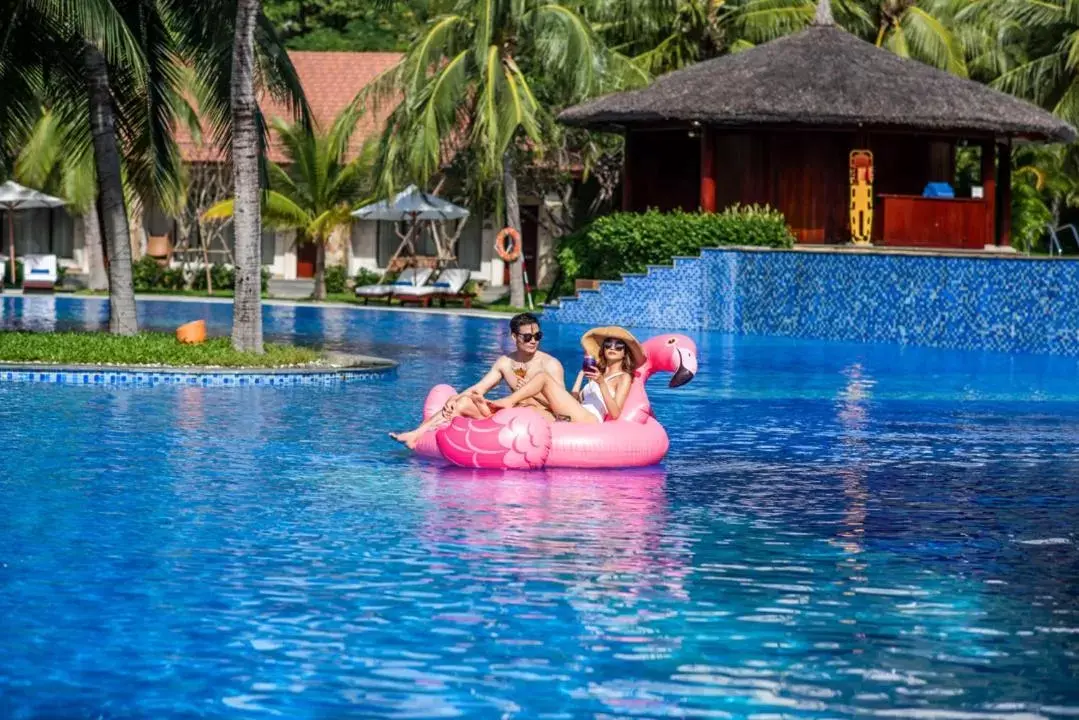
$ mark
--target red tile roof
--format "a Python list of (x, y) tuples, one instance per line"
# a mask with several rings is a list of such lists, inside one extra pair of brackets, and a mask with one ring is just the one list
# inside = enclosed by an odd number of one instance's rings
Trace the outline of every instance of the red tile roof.
[[(401, 53), (379, 52), (332, 52), (290, 51), (290, 55), (304, 89), (315, 120), (322, 128), (328, 128), (336, 116), (358, 93), (381, 73), (395, 65), (401, 58)], [(224, 158), (219, 149), (213, 146), (211, 137), (207, 133), (201, 144), (196, 143), (186, 128), (180, 127), (176, 133), (182, 159), (186, 162), (219, 162)], [(369, 111), (361, 118), (351, 144), (354, 152), (359, 150), (365, 140), (382, 131), (385, 120), (392, 108), (384, 105), (375, 112)], [(268, 121), (276, 117), (291, 120), (287, 107), (264, 94), (259, 103)], [(271, 136), (270, 159), (280, 163), (286, 158)]]

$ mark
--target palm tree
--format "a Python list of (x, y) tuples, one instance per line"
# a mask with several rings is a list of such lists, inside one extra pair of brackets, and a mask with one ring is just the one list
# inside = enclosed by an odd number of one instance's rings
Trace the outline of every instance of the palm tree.
[[(80, 112), (90, 121), (84, 125), (87, 135), (69, 134), (71, 144), (88, 141), (92, 132), (106, 238), (110, 241), (110, 330), (128, 335), (136, 331), (134, 301), (130, 280), (130, 244), (126, 240), (126, 216), (118, 223), (113, 213), (123, 206), (118, 157), (116, 151), (113, 99), (107, 81), (107, 63), (123, 64), (136, 82), (145, 75), (141, 48), (110, 0), (90, 0), (78, 3), (52, 2), (8, 3), (0, 48), (0, 124), (8, 140), (31, 133), (43, 103), (57, 106), (61, 117), (69, 118)], [(125, 293), (125, 250), (127, 254)]]
[(1019, 24), (1026, 30), (1030, 58), (999, 76), (993, 83), (994, 87), (1035, 102), (1072, 124), (1079, 123), (1079, 20), (1076, 13), (1077, 5), (1074, 0), (999, 0), (986, 3), (985, 11)]
[[(817, 2), (811, 0), (600, 0), (595, 21), (607, 43), (632, 56), (636, 62), (653, 74), (660, 74), (729, 52), (737, 52), (803, 29), (813, 21)], [(851, 32), (905, 57), (911, 57), (961, 75), (966, 74), (964, 49), (950, 22), (959, 6), (954, 0), (838, 0), (835, 8), (838, 22)]]
[(89, 288), (96, 290), (108, 289), (104, 261), (97, 204), (97, 185), (93, 157), (86, 144), (72, 139), (73, 129), (61, 121), (53, 112), (44, 111), (21, 146), (14, 165), (14, 177), (18, 182), (46, 193), (63, 198), (67, 203), (66, 210), (72, 214), (84, 216), (85, 247), (90, 268)]
[(958, 5), (952, 0), (924, 0), (920, 3), (916, 0), (879, 0), (870, 11), (876, 22), (875, 44), (879, 47), (884, 47), (903, 57), (910, 57), (961, 76), (968, 76), (964, 46), (952, 29), (951, 20)]
[(235, 203), (234, 212), (234, 251), (236, 276), (233, 313), (232, 344), (238, 351), (263, 353), (262, 315), (261, 311), (260, 244), (261, 235), (259, 197), (259, 139), (258, 106), (255, 94), (255, 72), (254, 39), (256, 23), (261, 11), (261, 0), (237, 0), (236, 7), (231, 85), (232, 133), (232, 159)]
[[(598, 91), (613, 73), (626, 71), (627, 65), (603, 49), (588, 21), (576, 12), (572, 4), (531, 0), (457, 0), (454, 11), (432, 21), (412, 45), (399, 65), (377, 81), (364, 96), (403, 98), (392, 113), (382, 138), (378, 162), (380, 189), (385, 195), (408, 179), (423, 185), (455, 155), (465, 153), (471, 158), (470, 180), (479, 193), (492, 187), (505, 212), (507, 226), (520, 231), (515, 161), (519, 147), (532, 152), (542, 150), (554, 123), (537, 94), (542, 87), (546, 97), (572, 103)], [(510, 266), (511, 304), (521, 306), (524, 302), (522, 256)]]
[[(190, 90), (199, 98), (201, 114), (221, 144), (228, 144), (232, 124), (230, 113), (233, 36), (231, 24), (208, 20), (235, 13), (235, 0), (88, 0), (72, 3), (60, 0), (40, 0), (29, 3), (9, 3), (6, 28), (0, 36), (0, 125), (11, 137), (27, 133), (42, 104), (55, 108), (64, 123), (80, 130), (71, 134), (75, 145), (82, 141), (93, 148), (103, 228), (109, 250), (110, 329), (125, 335), (137, 331), (130, 267), (131, 247), (124, 193), (124, 177), (134, 191), (134, 199), (144, 204), (155, 203), (173, 211), (182, 203), (183, 174), (172, 133), (178, 120), (190, 121), (195, 114), (183, 97)], [(302, 118), (309, 116), (295, 72), (272, 27), (258, 11), (252, 18), (252, 36), (262, 61), (261, 73), (271, 91), (287, 99)], [(255, 148), (263, 148), (261, 116), (255, 107)]]
[[(370, 186), (373, 144), (368, 143), (357, 157), (349, 160), (349, 144), (360, 115), (354, 104), (341, 112), (328, 131), (275, 119), (271, 126), (281, 142), (288, 161), (285, 168), (273, 163), (269, 164), (270, 190), (263, 195), (262, 216), (265, 222), (276, 227), (298, 229), (298, 241), (314, 243), (316, 247), (314, 300), (326, 299), (325, 274), (325, 246), (335, 230), (350, 223), (350, 211)], [(203, 215), (204, 219), (223, 219), (233, 216), (235, 201), (230, 199), (216, 204)]]

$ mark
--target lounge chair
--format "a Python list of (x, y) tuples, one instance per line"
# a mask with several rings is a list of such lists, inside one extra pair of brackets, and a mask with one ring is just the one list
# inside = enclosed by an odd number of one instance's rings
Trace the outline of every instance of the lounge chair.
[(50, 254), (30, 254), (22, 256), (23, 268), (23, 292), (53, 292), (58, 279), (57, 256)]
[[(433, 300), (440, 300), (443, 307), (446, 299), (459, 298), (470, 276), (470, 270), (458, 268), (450, 268), (442, 271), (438, 277), (437, 281), (430, 285), (418, 287), (395, 288), (392, 297), (402, 304), (415, 303), (427, 308)], [(471, 298), (469, 295), (467, 302), (470, 307)]]
[(366, 305), (370, 299), (385, 298), (388, 303), (395, 291), (402, 290), (406, 288), (416, 288), (425, 286), (432, 273), (431, 268), (407, 268), (401, 272), (396, 281), (390, 284), (369, 285), (356, 288), (355, 293), (358, 298), (362, 298)]
[(465, 290), (470, 279), (471, 271), (466, 269), (452, 268), (444, 271), (439, 277), (434, 287), (441, 289), (436, 297), (441, 307), (445, 307), (446, 302), (461, 302), (465, 308), (471, 308), (474, 294)]

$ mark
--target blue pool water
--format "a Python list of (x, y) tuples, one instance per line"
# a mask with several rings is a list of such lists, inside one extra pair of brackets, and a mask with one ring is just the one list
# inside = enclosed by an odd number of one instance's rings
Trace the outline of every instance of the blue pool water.
[[(384, 436), (414, 421), (426, 388), (443, 379), (461, 386), (477, 377), (505, 343), (503, 323), (459, 317), (277, 306), (266, 309), (270, 336), (393, 357), (403, 363), (395, 380), (325, 388), (104, 388), (0, 383), (0, 718), (407, 718), (812, 717), (1018, 718), (1079, 716), (1079, 364), (1072, 360), (697, 334), (703, 369), (689, 386), (651, 389), (657, 414), (672, 432), (671, 455), (662, 467), (630, 472), (559, 472), (495, 475), (443, 468), (413, 459)], [(103, 327), (106, 304), (97, 300), (4, 297), (0, 327)], [(143, 302), (142, 324), (166, 330), (196, 316), (227, 333), (229, 305)], [(543, 345), (574, 367), (580, 328), (549, 326)]]

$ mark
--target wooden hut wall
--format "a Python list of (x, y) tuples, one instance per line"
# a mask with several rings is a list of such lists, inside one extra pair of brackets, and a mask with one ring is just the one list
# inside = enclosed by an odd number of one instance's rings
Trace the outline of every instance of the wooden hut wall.
[(623, 210), (640, 212), (652, 208), (667, 211), (678, 209), (696, 212), (700, 202), (700, 139), (689, 134), (685, 128), (678, 130), (634, 131), (627, 136), (627, 164), (625, 181)]
[(715, 136), (717, 209), (737, 203), (768, 203), (784, 213), (799, 243), (833, 243), (849, 241), (849, 154), (852, 149), (867, 147), (874, 152), (875, 192), (919, 195), (929, 180), (953, 181), (954, 142), (911, 135), (875, 135), (861, 138), (854, 132), (745, 131), (741, 132), (717, 132)]

